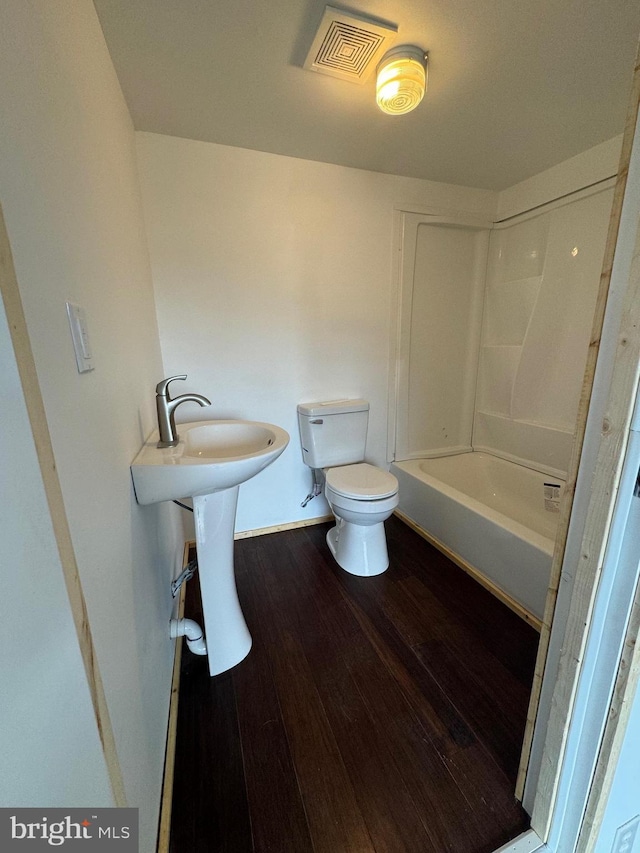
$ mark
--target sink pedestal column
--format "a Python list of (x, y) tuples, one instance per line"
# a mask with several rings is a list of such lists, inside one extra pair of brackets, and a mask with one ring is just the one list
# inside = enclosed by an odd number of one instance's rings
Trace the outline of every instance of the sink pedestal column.
[(233, 555), (235, 518), (239, 486), (193, 499), (198, 565), (210, 675), (216, 675), (229, 669), (245, 658), (251, 648), (252, 640), (239, 603), (236, 588)]

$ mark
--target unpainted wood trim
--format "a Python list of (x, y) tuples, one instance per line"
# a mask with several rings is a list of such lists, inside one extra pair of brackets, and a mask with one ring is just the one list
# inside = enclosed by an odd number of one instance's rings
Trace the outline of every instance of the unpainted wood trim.
[(115, 805), (122, 807), (127, 805), (121, 769), (103, 685), (101, 677), (64, 503), (43, 401), (30, 342), (2, 208), (0, 206), (0, 286), (37, 455), (52, 524), (85, 672)]
[(516, 786), (516, 798), (522, 799), (531, 750), (549, 644), (568, 532), (583, 444), (597, 358), (599, 352), (602, 329), (621, 214), (635, 124), (634, 117), (637, 112), (637, 101), (635, 115), (631, 106), (621, 152), (620, 163), (614, 194), (601, 276), (577, 417), (576, 428), (561, 506), (548, 592), (534, 677), (527, 718), (523, 748)]
[[(180, 639), (175, 645), (174, 662), (173, 666), (164, 769), (159, 822), (157, 853), (169, 853), (172, 810), (172, 804), (176, 746), (179, 698), (181, 662), (184, 644)], [(180, 592), (177, 618), (182, 619), (184, 615), (186, 592), (186, 584), (183, 584)], [(184, 546), (182, 568), (186, 568), (189, 561), (189, 550), (195, 543), (186, 542)]]
[(326, 515), (324, 516), (307, 519), (266, 527), (238, 532), (234, 534), (234, 539), (236, 540), (258, 536), (267, 535), (273, 533), (296, 529), (308, 526), (312, 526), (329, 521), (333, 520), (334, 515)]
[[(631, 404), (635, 396), (640, 345), (640, 296), (636, 269), (629, 278), (614, 366), (591, 489), (586, 521), (568, 616), (558, 674), (551, 708), (532, 817), (532, 827), (545, 841), (548, 836), (586, 642), (591, 620), (596, 589), (610, 526), (632, 411)], [(598, 295), (572, 454), (552, 568), (552, 577), (545, 612), (516, 795), (521, 797), (538, 706), (568, 529), (602, 331), (605, 309), (608, 296), (640, 100), (640, 67), (636, 61), (630, 106), (628, 113)]]
[(461, 557), (415, 522), (401, 511), (395, 510), (394, 515), (442, 553), (450, 560), (490, 592), (510, 609), (539, 632), (542, 624), (539, 619), (485, 576), (476, 568)]

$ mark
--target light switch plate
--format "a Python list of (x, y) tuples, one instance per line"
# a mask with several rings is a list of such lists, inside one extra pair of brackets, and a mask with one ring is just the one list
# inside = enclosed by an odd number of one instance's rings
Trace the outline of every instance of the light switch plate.
[(86, 319), (84, 309), (77, 305), (67, 302), (66, 306), (77, 365), (78, 372), (82, 373), (90, 371), (94, 369)]

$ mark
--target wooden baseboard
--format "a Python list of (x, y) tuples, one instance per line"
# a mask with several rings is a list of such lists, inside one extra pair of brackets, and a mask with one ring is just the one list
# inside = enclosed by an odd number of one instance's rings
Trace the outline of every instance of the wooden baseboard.
[[(184, 644), (180, 638), (175, 647), (170, 700), (167, 735), (165, 755), (165, 764), (161, 798), (157, 853), (169, 853), (174, 772), (180, 679), (180, 675), (182, 652)], [(178, 619), (182, 619), (184, 615), (186, 587), (183, 583), (180, 593), (178, 608)], [(194, 543), (186, 542), (184, 548), (182, 565), (184, 569), (189, 561), (189, 552)]]
[(234, 538), (235, 540), (258, 536), (316, 525), (322, 523), (333, 520), (333, 515), (327, 515), (325, 516), (308, 519), (267, 527), (235, 533)]
[(540, 633), (543, 622), (538, 618), (486, 577), (477, 569), (450, 549), (443, 543), (434, 537), (401, 511), (395, 509), (394, 514), (403, 522), (436, 548), (460, 568), (472, 577), (520, 617), (531, 625)]

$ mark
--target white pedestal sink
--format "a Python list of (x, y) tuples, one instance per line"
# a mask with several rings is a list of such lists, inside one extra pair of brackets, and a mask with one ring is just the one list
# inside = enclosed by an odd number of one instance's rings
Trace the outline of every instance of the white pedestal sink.
[(289, 435), (282, 429), (272, 424), (235, 420), (193, 422), (178, 425), (180, 440), (176, 447), (156, 448), (158, 437), (154, 434), (130, 465), (138, 504), (149, 504), (188, 497), (193, 498), (199, 573), (207, 644), (210, 674), (215, 675), (230, 669), (248, 654), (252, 641), (238, 600), (235, 581), (233, 554), (235, 517), (239, 485), (254, 476), (274, 461), (283, 452), (289, 441)]

